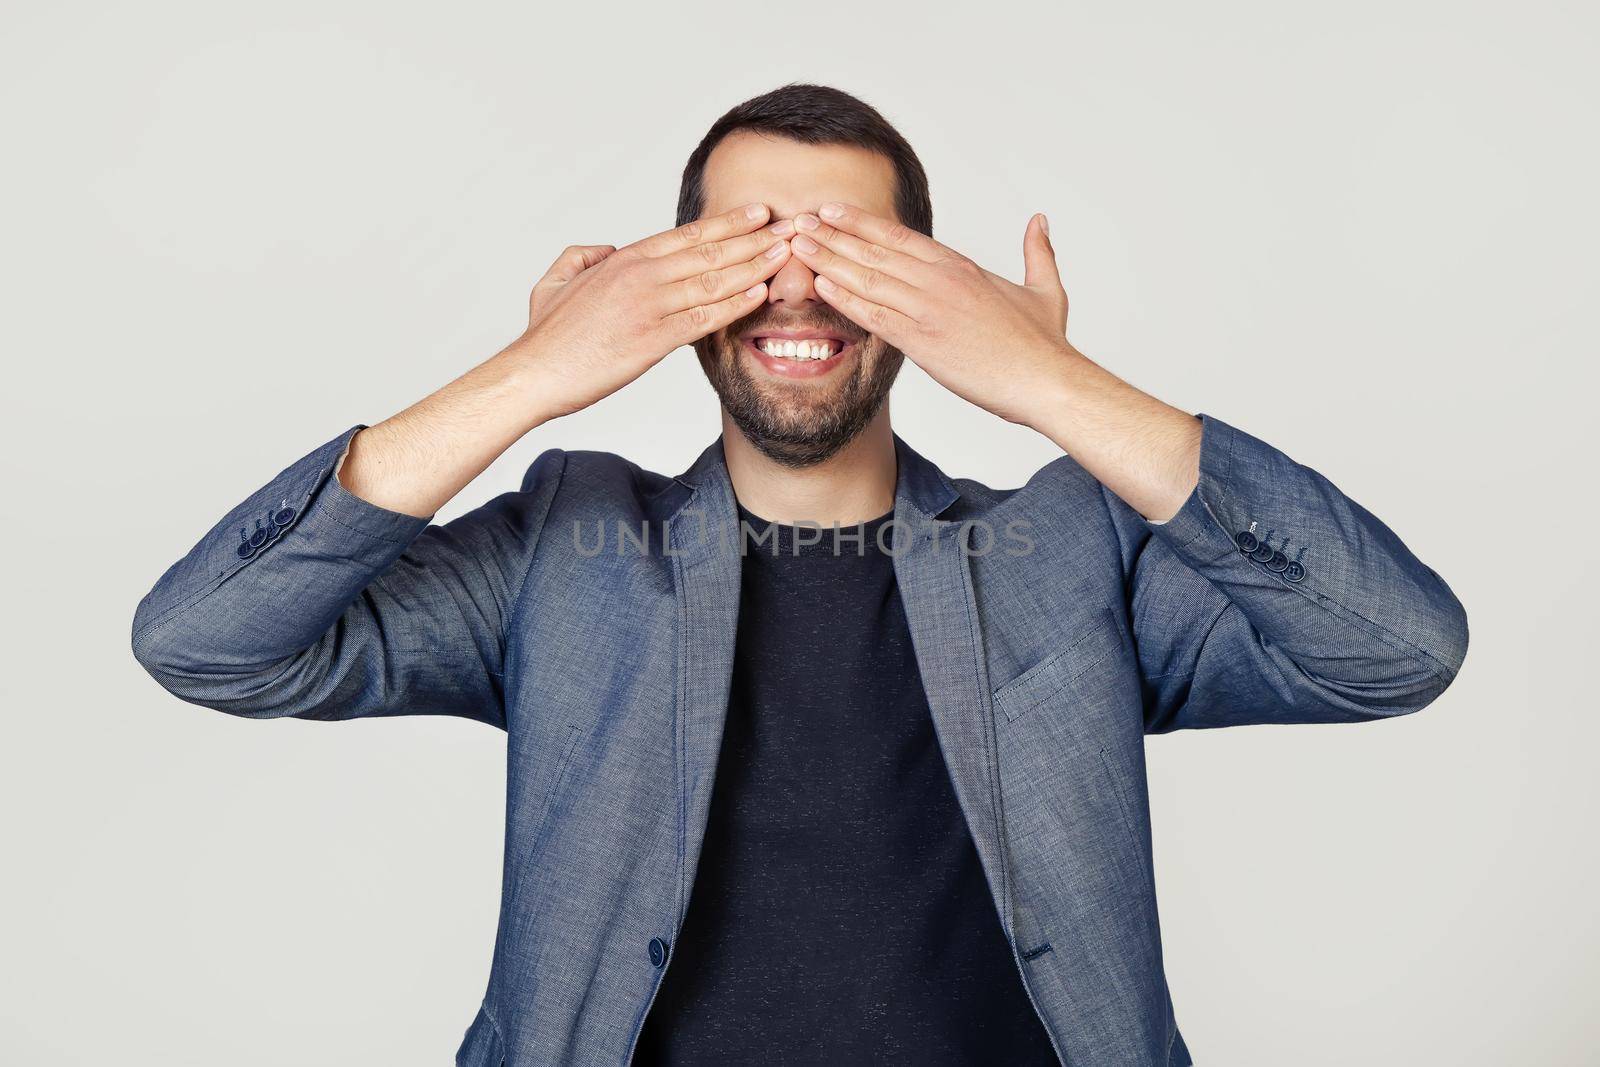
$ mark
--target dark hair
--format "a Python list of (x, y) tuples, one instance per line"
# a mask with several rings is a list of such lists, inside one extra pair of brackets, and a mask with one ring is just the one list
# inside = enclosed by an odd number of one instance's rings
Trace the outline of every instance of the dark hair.
[(704, 171), (709, 156), (718, 143), (735, 131), (748, 130), (779, 135), (804, 144), (858, 146), (888, 157), (897, 176), (894, 204), (901, 223), (925, 235), (932, 236), (932, 209), (926, 173), (908, 142), (876, 109), (846, 92), (822, 85), (790, 83), (739, 104), (716, 121), (692, 153), (684, 169), (677, 210), (677, 226), (699, 218), (704, 209)]

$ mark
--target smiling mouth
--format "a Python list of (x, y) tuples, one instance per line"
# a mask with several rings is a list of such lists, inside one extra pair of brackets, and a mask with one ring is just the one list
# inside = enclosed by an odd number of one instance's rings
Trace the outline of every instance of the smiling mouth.
[(749, 343), (758, 351), (770, 357), (802, 362), (827, 360), (836, 356), (849, 347), (847, 343), (834, 338), (824, 337), (802, 338), (786, 338), (757, 336), (749, 338)]

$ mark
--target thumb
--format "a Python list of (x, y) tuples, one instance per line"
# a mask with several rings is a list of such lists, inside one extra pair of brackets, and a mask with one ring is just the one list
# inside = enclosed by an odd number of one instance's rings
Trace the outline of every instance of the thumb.
[(1029, 287), (1046, 288), (1061, 288), (1062, 284), (1053, 248), (1048, 235), (1048, 224), (1044, 214), (1040, 213), (1032, 217), (1025, 232), (1023, 246), (1025, 265), (1025, 285)]
[(586, 270), (597, 265), (617, 250), (611, 245), (600, 245), (578, 246), (568, 246), (554, 263), (541, 281), (541, 284), (563, 284), (571, 281)]

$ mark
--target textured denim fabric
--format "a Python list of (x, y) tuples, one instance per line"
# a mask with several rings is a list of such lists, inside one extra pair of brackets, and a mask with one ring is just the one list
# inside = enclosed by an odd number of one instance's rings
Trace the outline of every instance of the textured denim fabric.
[[(138, 661), (181, 699), (243, 717), (332, 719), (401, 714), (448, 714), (477, 719), (507, 731), (506, 836), (500, 924), (487, 990), (457, 1055), (457, 1065), (625, 1064), (670, 956), (697, 867), (727, 702), (740, 588), (736, 508), (719, 440), (678, 478), (654, 474), (608, 453), (548, 450), (531, 465), (521, 486), (444, 525), (383, 510), (348, 493), (331, 474), (357, 425), (295, 462), (233, 510), (162, 576), (136, 610), (131, 643)], [(1064, 1064), (1189, 1064), (1164, 977), (1153, 877), (1143, 735), (1182, 728), (1378, 719), (1417, 711), (1439, 696), (1460, 669), (1469, 637), (1464, 610), (1447, 585), (1378, 520), (1311, 468), (1214, 416), (1202, 415), (1201, 479), (1182, 509), (1166, 523), (1150, 524), (1064, 455), (1019, 489), (1000, 491), (944, 474), (898, 439), (896, 516), (913, 535), (895, 565), (937, 734), (1017, 967)], [(1032, 551), (961, 552), (955, 541), (963, 522), (1026, 523)], [(617, 523), (652, 532), (648, 551), (615, 551)], [(612, 544), (593, 555), (598, 521)]]

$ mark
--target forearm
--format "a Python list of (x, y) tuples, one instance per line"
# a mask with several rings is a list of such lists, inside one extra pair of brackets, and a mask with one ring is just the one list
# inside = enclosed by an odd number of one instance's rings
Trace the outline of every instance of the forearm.
[(491, 358), (396, 415), (356, 433), (336, 474), (341, 485), (354, 495), (385, 509), (420, 518), (429, 518), (525, 434), (549, 418), (539, 401), (543, 390), (528, 339), (524, 336)]
[(1193, 491), (1199, 475), (1201, 420), (1130, 385), (1066, 344), (1063, 358), (1051, 362), (1051, 377), (1037, 393), (1037, 415), (1028, 423), (1048, 437), (1127, 504), (1149, 520), (1161, 522), (1173, 517)]

